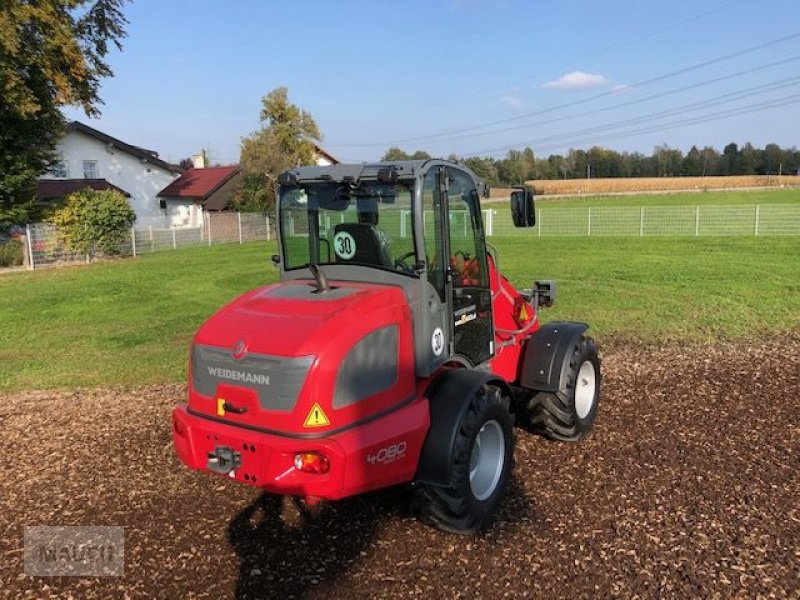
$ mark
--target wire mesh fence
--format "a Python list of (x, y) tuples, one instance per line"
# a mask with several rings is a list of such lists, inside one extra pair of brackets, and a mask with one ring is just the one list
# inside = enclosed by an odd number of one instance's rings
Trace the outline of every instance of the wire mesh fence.
[(509, 211), (493, 208), (491, 218), (483, 217), (487, 236), (527, 235), (544, 236), (701, 236), (800, 235), (800, 204), (766, 205), (731, 206), (721, 205), (686, 206), (610, 207), (571, 207), (537, 208), (536, 213), (536, 225), (532, 229), (514, 228)]
[(62, 234), (56, 226), (46, 223), (34, 223), (27, 226), (26, 237), (28, 264), (29, 268), (40, 268), (90, 262), (96, 259), (124, 256), (135, 256), (148, 253), (204, 245), (228, 244), (273, 239), (272, 220), (265, 215), (253, 213), (221, 213), (205, 213), (202, 225), (198, 227), (182, 228), (133, 227), (113, 252), (91, 251), (87, 254), (71, 251)]
[[(514, 228), (508, 207), (483, 209), (484, 228), (488, 237), (513, 235), (554, 236), (739, 236), (800, 235), (800, 204), (734, 206), (716, 205), (694, 206), (601, 207), (565, 207), (537, 208), (534, 228)], [(275, 234), (273, 221), (265, 215), (253, 213), (224, 212), (205, 214), (201, 227), (185, 228), (133, 228), (112, 254), (91, 251), (87, 254), (70, 251), (58, 227), (45, 223), (30, 224), (26, 229), (26, 247), (29, 269), (88, 262), (109, 256), (130, 256), (195, 246), (240, 243), (273, 239)], [(400, 237), (410, 236), (412, 231), (411, 210), (398, 211), (398, 233)], [(469, 224), (466, 215), (454, 214), (450, 226), (463, 229)], [(435, 225), (432, 212), (424, 220), (426, 229)]]

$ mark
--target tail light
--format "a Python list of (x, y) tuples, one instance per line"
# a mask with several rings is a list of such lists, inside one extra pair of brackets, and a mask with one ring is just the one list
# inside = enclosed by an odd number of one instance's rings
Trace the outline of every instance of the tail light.
[(314, 452), (296, 453), (294, 460), (295, 468), (300, 471), (317, 474), (326, 474), (330, 469), (330, 461), (324, 455)]

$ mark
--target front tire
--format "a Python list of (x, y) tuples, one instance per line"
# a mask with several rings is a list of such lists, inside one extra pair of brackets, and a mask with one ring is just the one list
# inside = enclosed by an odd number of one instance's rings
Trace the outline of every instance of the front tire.
[(537, 392), (528, 401), (527, 407), (528, 424), (531, 429), (549, 438), (564, 441), (579, 441), (588, 434), (596, 418), (600, 396), (601, 379), (600, 362), (595, 342), (590, 338), (582, 336), (573, 347), (566, 359), (569, 363), (565, 385), (555, 393)]
[(461, 534), (472, 534), (487, 526), (496, 513), (506, 493), (514, 460), (513, 420), (510, 411), (510, 399), (497, 387), (485, 384), (474, 394), (459, 426), (451, 468), (453, 482), (449, 488), (427, 484), (418, 484), (417, 509), (421, 519), (443, 530)]

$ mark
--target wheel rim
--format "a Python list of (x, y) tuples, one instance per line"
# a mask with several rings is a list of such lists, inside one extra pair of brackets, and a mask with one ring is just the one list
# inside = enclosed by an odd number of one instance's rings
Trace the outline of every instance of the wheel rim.
[(580, 367), (577, 378), (575, 392), (575, 411), (580, 419), (586, 418), (592, 410), (595, 401), (596, 383), (596, 373), (594, 365), (591, 361), (584, 361)]
[(470, 470), (469, 475), (471, 491), (478, 501), (486, 500), (496, 489), (501, 476), (505, 460), (505, 436), (499, 423), (495, 420), (489, 420), (481, 427), (475, 439), (470, 456)]

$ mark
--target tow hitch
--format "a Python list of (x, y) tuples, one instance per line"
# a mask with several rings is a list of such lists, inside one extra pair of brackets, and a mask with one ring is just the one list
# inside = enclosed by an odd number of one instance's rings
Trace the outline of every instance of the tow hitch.
[(234, 471), (241, 466), (241, 454), (226, 446), (217, 446), (214, 451), (208, 453), (207, 469), (213, 472), (223, 475), (228, 475), (233, 476)]

